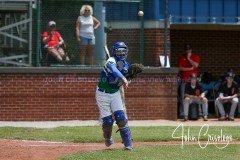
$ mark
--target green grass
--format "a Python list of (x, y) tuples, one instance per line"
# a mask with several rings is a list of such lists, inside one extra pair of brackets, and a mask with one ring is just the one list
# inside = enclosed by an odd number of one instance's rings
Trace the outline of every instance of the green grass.
[(60, 159), (63, 160), (78, 160), (82, 159), (93, 160), (110, 160), (108, 159), (115, 160), (151, 160), (211, 160), (239, 160), (240, 158), (240, 149), (239, 145), (230, 145), (226, 147), (227, 148), (221, 150), (216, 148), (214, 145), (210, 145), (205, 148), (206, 149), (202, 149), (197, 145), (188, 145), (181, 149), (181, 147), (176, 145), (177, 146), (162, 146), (159, 145), (155, 146), (144, 146), (136, 147), (135, 146), (134, 151), (130, 152), (125, 151), (122, 149), (111, 149), (98, 151), (94, 151), (82, 152), (69, 156)]
[[(14, 139), (37, 140), (53, 141), (70, 142), (84, 142), (82, 143), (91, 142), (103, 142), (101, 126), (93, 126), (89, 127), (62, 127), (50, 129), (23, 128), (11, 127), (0, 127), (0, 138)], [(167, 141), (182, 140), (180, 139), (172, 139), (172, 133), (176, 127), (169, 127), (131, 127), (133, 137), (134, 141)], [(234, 140), (240, 140), (240, 127), (225, 127), (227, 126), (219, 127), (214, 127), (210, 126), (208, 134), (215, 134), (219, 135), (222, 128), (224, 135), (232, 135)], [(191, 136), (196, 136), (197, 138), (200, 128), (200, 127), (190, 127), (190, 132)], [(114, 133), (117, 129), (115, 126), (113, 132), (113, 137), (116, 142), (120, 142), (120, 138), (119, 133)], [(184, 127), (184, 133), (186, 136), (188, 127)], [(176, 131), (177, 136), (180, 136), (181, 132), (180, 130)], [(206, 140), (206, 136), (202, 138)]]
[[(183, 150), (180, 145), (171, 145), (167, 146), (161, 145), (153, 145), (135, 146), (133, 152), (127, 152), (122, 149), (112, 149), (97, 151), (81, 152), (77, 154), (62, 158), (62, 160), (96, 159), (107, 160), (123, 160), (139, 160), (137, 159), (145, 160), (164, 159), (171, 160), (175, 159), (200, 160), (204, 160), (208, 159), (215, 160), (219, 160), (223, 159), (230, 160), (236, 160), (240, 159), (240, 149), (239, 145), (235, 145), (230, 143), (226, 148), (221, 150), (217, 148), (213, 145), (208, 145), (206, 149), (202, 149), (197, 145), (184, 145)], [(68, 142), (103, 142), (101, 126), (92, 126), (90, 127), (61, 127), (50, 129), (23, 128), (11, 127), (0, 127), (0, 138), (14, 139), (37, 140), (53, 141)], [(170, 127), (166, 126), (164, 127), (131, 127), (134, 142), (161, 141), (171, 141), (182, 140), (180, 139), (173, 139), (172, 134), (176, 127)], [(224, 135), (231, 135), (234, 140), (240, 140), (240, 127), (226, 127), (228, 126), (216, 127), (210, 126), (208, 134), (215, 135), (220, 135), (222, 129)], [(190, 127), (190, 135), (193, 137), (197, 137), (201, 127)], [(115, 133), (118, 127), (114, 127), (113, 136), (116, 142), (121, 142), (120, 138), (119, 133)], [(188, 127), (184, 126), (184, 135), (188, 134)], [(182, 130), (179, 128), (175, 135), (180, 136)], [(208, 140), (204, 136), (202, 140)]]

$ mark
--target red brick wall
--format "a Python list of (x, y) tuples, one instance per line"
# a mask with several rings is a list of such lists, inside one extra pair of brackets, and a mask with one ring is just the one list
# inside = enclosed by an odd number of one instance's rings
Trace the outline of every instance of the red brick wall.
[(216, 75), (222, 75), (226, 73), (229, 68), (232, 68), (236, 74), (240, 74), (240, 67), (239, 69), (240, 60), (239, 56), (240, 52), (240, 31), (216, 30), (170, 30), (171, 48), (171, 58), (172, 66), (177, 66), (177, 61), (180, 56), (184, 53), (184, 44), (188, 43), (192, 44), (192, 47), (195, 52), (198, 53), (201, 59), (200, 66), (200, 72), (210, 72)]
[[(144, 65), (149, 66), (160, 66), (159, 55), (163, 55), (163, 41), (164, 43), (163, 29), (144, 29)], [(124, 41), (127, 45), (129, 48), (129, 60), (132, 62), (140, 62), (140, 29), (113, 29), (112, 31), (107, 34), (107, 42), (109, 47), (113, 45), (115, 41)]]
[[(144, 57), (145, 65), (150, 66), (160, 66), (160, 61), (159, 56), (164, 54), (164, 30), (162, 29), (145, 29), (144, 38)], [(169, 37), (169, 35), (167, 36)], [(167, 39), (169, 40), (169, 38)]]
[(140, 30), (138, 29), (113, 29), (112, 31), (107, 34), (107, 44), (110, 51), (111, 51), (111, 47), (113, 46), (114, 42), (121, 41), (125, 42), (129, 49), (129, 53), (128, 58), (131, 62), (139, 62), (140, 60)]
[[(97, 120), (99, 115), (95, 100), (95, 91), (99, 73), (28, 73), (0, 73), (0, 121), (26, 121), (67, 120)], [(175, 80), (176, 80), (176, 73), (144, 73), (135, 80), (126, 91), (126, 102), (128, 114), (130, 120), (164, 119), (177, 119), (177, 88)], [(170, 83), (168, 78), (171, 78)]]

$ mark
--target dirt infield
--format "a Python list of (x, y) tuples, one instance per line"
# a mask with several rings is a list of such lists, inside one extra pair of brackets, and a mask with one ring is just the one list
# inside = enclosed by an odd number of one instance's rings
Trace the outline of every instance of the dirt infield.
[[(16, 140), (0, 139), (0, 160), (54, 160), (58, 158), (79, 152), (84, 151), (100, 150), (109, 149), (105, 147), (103, 143), (68, 143), (56, 142), (36, 141)], [(180, 145), (182, 141), (171, 141), (169, 142), (138, 142), (134, 143), (135, 146), (144, 145)], [(124, 148), (122, 147), (124, 146), (120, 143), (116, 143), (109, 148)], [(232, 144), (240, 144), (240, 141), (233, 141)], [(196, 144), (196, 142), (194, 143), (188, 143), (191, 144)]]
[(103, 145), (105, 144), (97, 143), (86, 144), (82, 143), (72, 143), (50, 142), (33, 141), (15, 140), (10, 140), (2, 139), (4, 140), (0, 140), (0, 160), (54, 160), (60, 157), (75, 153), (82, 151), (95, 150), (99, 150), (108, 149)]

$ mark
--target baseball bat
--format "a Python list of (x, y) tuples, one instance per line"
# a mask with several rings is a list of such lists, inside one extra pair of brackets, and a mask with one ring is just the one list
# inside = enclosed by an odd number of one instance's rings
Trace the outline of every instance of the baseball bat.
[(109, 56), (107, 57), (110, 58), (111, 57), (108, 49), (107, 45), (105, 45), (104, 48), (105, 53)]

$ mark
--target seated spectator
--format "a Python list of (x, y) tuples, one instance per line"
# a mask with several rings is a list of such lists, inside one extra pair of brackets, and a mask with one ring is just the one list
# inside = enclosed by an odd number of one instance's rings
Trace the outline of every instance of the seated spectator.
[[(238, 85), (233, 80), (234, 76), (232, 72), (228, 72), (226, 77), (226, 81), (223, 82), (220, 87), (219, 96), (216, 100), (216, 104), (220, 113), (221, 117), (218, 119), (221, 121), (226, 120), (227, 118), (231, 121), (234, 121), (234, 116), (235, 112), (238, 102), (238, 98), (237, 96), (239, 92)], [(225, 104), (226, 103), (231, 103), (231, 107), (230, 112), (228, 117), (226, 117), (226, 115), (223, 104)]]
[[(236, 75), (235, 77), (234, 75), (234, 81), (238, 84), (238, 88), (240, 89), (240, 75)], [(239, 100), (238, 106), (237, 108), (239, 109), (237, 109), (238, 113), (237, 111), (239, 119), (240, 117), (240, 101)], [(240, 93), (238, 93), (238, 97), (240, 97)], [(239, 90), (239, 91), (240, 91), (240, 90)]]
[(46, 52), (54, 57), (55, 57), (58, 62), (64, 62), (62, 61), (68, 62), (70, 61), (69, 57), (65, 54), (64, 49), (63, 51), (64, 42), (63, 38), (62, 38), (60, 33), (56, 30), (56, 23), (54, 21), (50, 21), (48, 24), (49, 30), (43, 33), (42, 36), (43, 39), (42, 40), (45, 45), (44, 48), (48, 51)]
[(205, 98), (205, 93), (203, 93), (202, 88), (197, 81), (197, 75), (195, 74), (191, 74), (190, 80), (191, 81), (187, 83), (185, 87), (185, 92), (184, 96), (185, 96), (183, 103), (184, 107), (184, 121), (186, 121), (188, 120), (188, 116), (189, 108), (190, 104), (195, 103), (202, 105), (203, 109), (203, 115), (204, 121), (207, 121), (208, 109), (208, 101), (206, 97)]

